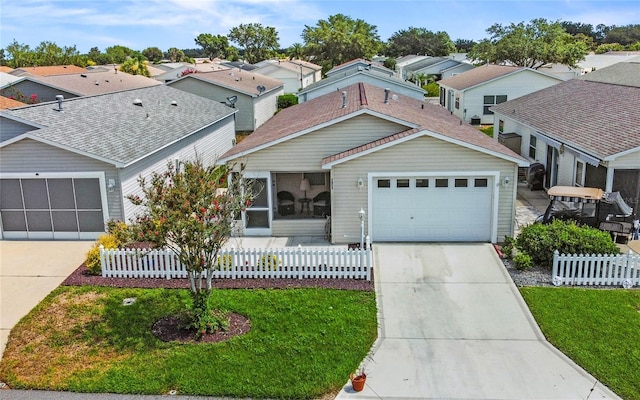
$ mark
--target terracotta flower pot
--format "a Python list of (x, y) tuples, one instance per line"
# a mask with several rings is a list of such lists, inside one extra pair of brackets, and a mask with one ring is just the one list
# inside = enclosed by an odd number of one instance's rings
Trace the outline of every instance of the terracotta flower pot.
[(363, 373), (358, 375), (352, 374), (351, 373), (350, 378), (352, 385), (352, 387), (354, 391), (358, 392), (363, 391), (366, 380), (366, 374)]

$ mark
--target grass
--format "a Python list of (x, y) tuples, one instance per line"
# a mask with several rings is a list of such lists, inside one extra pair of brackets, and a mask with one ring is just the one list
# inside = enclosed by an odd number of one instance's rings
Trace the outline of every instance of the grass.
[(490, 137), (493, 137), (493, 125), (488, 125), (490, 126), (482, 126), (478, 128), (478, 129), (486, 135)]
[[(181, 309), (190, 298), (188, 291), (173, 289), (120, 289), (87, 286), (83, 287), (58, 287), (13, 329), (0, 366), (0, 380), (17, 389), (43, 389), (82, 392), (99, 392), (153, 394), (166, 394), (175, 389), (179, 394), (263, 398), (315, 398), (340, 389), (368, 352), (377, 334), (375, 294), (371, 292), (319, 289), (250, 290), (214, 290), (213, 296), (214, 307), (243, 314), (251, 320), (251, 330), (246, 334), (221, 343), (184, 344), (160, 341), (151, 332), (151, 325), (161, 317)], [(137, 298), (133, 305), (122, 306), (123, 298)]]
[(520, 290), (542, 331), (551, 343), (621, 397), (628, 400), (640, 399), (640, 290), (608, 290), (565, 288), (528, 287)]

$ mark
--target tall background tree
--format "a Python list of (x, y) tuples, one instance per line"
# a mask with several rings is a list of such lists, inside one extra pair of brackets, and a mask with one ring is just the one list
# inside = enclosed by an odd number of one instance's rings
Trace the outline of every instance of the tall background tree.
[(382, 45), (376, 27), (360, 19), (354, 19), (342, 14), (330, 15), (327, 20), (319, 20), (314, 27), (305, 25), (302, 34), (307, 57), (323, 67), (323, 73), (335, 66), (357, 58), (371, 59), (380, 50)]
[(164, 53), (157, 47), (149, 47), (147, 48), (141, 52), (144, 57), (148, 60), (155, 63), (160, 61), (164, 58)]
[(468, 57), (480, 63), (493, 63), (498, 64), (507, 63), (513, 65), (537, 69), (548, 63), (557, 63), (575, 67), (577, 62), (582, 60), (588, 52), (587, 44), (582, 40), (567, 33), (559, 22), (548, 22), (544, 19), (535, 19), (527, 24), (523, 22), (516, 24), (512, 23), (506, 27), (496, 23), (486, 30), (491, 35), (489, 39), (485, 39), (480, 42), (468, 53)]
[(244, 51), (243, 56), (247, 63), (252, 64), (270, 58), (274, 57), (278, 54), (279, 44), (279, 38), (276, 29), (273, 27), (264, 26), (259, 23), (240, 24), (240, 25), (231, 29), (228, 35), (228, 39), (233, 42), (238, 44)]
[(199, 35), (195, 39), (195, 43), (202, 47), (204, 55), (212, 60), (213, 59), (218, 57), (225, 58), (226, 56), (226, 51), (229, 46), (229, 42), (227, 37), (222, 35), (213, 35), (208, 33), (204, 33)]
[(136, 55), (136, 51), (124, 46), (118, 45), (107, 47), (105, 50), (106, 55), (110, 58), (110, 63), (120, 64), (125, 62), (128, 57), (132, 57)]
[(408, 29), (395, 32), (389, 39), (386, 46), (385, 55), (396, 57), (401, 57), (406, 55), (415, 54), (434, 56), (446, 56), (456, 51), (456, 46), (446, 32), (432, 32), (424, 28), (409, 27)]
[(138, 54), (130, 57), (121, 64), (119, 68), (122, 71), (134, 75), (141, 75), (147, 77), (151, 76), (150, 72), (148, 68), (148, 62), (142, 54)]
[(173, 47), (167, 50), (167, 58), (173, 62), (181, 62), (185, 60), (185, 55), (183, 51), (177, 48)]
[(205, 166), (199, 159), (182, 163), (179, 172), (172, 163), (168, 163), (165, 173), (153, 173), (149, 180), (139, 177), (139, 183), (143, 193), (142, 197), (132, 195), (127, 198), (134, 204), (142, 207), (143, 211), (132, 226), (134, 233), (138, 240), (150, 242), (155, 247), (163, 247), (173, 250), (188, 273), (192, 298), (186, 314), (187, 327), (197, 329), (198, 337), (206, 333), (211, 333), (223, 327), (226, 317), (213, 311), (209, 300), (211, 296), (213, 271), (218, 268), (218, 253), (230, 236), (236, 216), (249, 205), (255, 196), (253, 182), (243, 179), (240, 172), (235, 173), (234, 178), (227, 184), (225, 180), (228, 169), (223, 167)]

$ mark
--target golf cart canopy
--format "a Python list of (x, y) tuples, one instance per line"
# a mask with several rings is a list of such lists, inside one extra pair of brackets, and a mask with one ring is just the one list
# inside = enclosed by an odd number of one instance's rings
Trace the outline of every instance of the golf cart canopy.
[(602, 189), (596, 188), (583, 187), (561, 186), (555, 186), (550, 188), (547, 193), (551, 200), (556, 200), (568, 202), (594, 203), (603, 199), (604, 193)]

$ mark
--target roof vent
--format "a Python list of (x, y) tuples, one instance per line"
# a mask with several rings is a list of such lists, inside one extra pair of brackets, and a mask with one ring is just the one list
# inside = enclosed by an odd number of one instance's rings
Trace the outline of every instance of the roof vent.
[(99, 85), (99, 81), (97, 79), (95, 82), (95, 85)]
[(58, 107), (57, 111), (63, 111), (62, 104), (64, 97), (63, 95), (56, 95), (56, 97), (55, 97), (58, 103)]
[(142, 107), (143, 106), (142, 102), (143, 101), (137, 98), (135, 99), (134, 99), (133, 103), (134, 105)]
[(81, 74), (80, 76), (84, 78), (88, 77), (87, 76), (86, 74)]
[(171, 101), (171, 106), (176, 106), (178, 105), (177, 101), (173, 100), (175, 101)]
[(390, 90), (389, 88), (385, 88), (384, 90), (385, 94), (384, 103), (387, 104), (389, 103), (389, 98)]
[(344, 91), (342, 93), (342, 108), (346, 108), (347, 104), (347, 93), (348, 92)]

